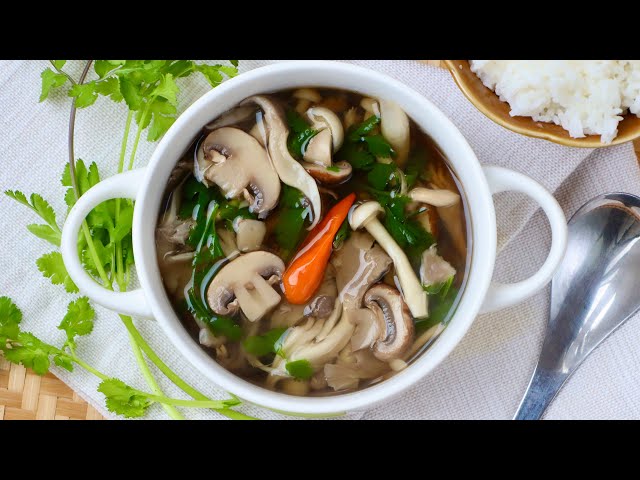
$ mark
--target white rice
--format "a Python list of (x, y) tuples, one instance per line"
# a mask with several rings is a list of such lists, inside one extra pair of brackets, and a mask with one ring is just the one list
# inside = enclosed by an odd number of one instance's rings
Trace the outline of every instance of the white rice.
[(472, 60), (471, 68), (487, 87), (495, 91), (502, 101), (509, 103), (511, 116), (528, 116), (537, 121), (554, 123), (561, 126), (576, 138), (591, 134), (601, 135), (602, 143), (609, 143), (617, 136), (617, 127), (624, 114), (630, 113), (640, 117), (640, 61), (610, 60), (594, 60), (590, 61), (576, 60), (535, 61), (523, 60)]

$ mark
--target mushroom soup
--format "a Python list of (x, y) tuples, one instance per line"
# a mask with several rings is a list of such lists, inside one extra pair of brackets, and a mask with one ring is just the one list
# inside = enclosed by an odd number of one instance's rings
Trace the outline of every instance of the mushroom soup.
[(465, 208), (455, 177), (434, 142), (395, 103), (344, 91), (306, 88), (251, 97), (206, 125), (170, 175), (156, 230), (157, 255), (165, 288), (174, 309), (194, 339), (221, 365), (244, 379), (270, 389), (297, 395), (328, 395), (363, 388), (383, 380), (400, 371), (435, 340), (452, 315), (463, 287), (468, 259)]

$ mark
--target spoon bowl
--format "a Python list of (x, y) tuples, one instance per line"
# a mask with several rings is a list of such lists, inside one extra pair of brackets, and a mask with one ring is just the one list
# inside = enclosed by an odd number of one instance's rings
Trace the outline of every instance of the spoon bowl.
[(516, 414), (515, 419), (539, 419), (564, 383), (594, 349), (627, 320), (640, 310), (640, 283), (638, 279), (640, 271), (640, 197), (625, 193), (611, 193), (596, 197), (579, 209), (569, 221), (567, 252), (552, 281), (550, 317), (539, 361), (527, 391)]

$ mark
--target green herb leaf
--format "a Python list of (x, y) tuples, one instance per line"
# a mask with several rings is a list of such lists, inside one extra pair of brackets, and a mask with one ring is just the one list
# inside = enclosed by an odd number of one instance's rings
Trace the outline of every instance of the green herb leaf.
[(8, 190), (4, 193), (11, 198), (28, 207), (40, 216), (51, 228), (57, 232), (61, 232), (57, 224), (55, 212), (46, 200), (45, 200), (38, 194), (33, 193), (30, 197), (30, 201), (28, 201), (25, 195), (19, 191), (12, 191)]
[(376, 157), (385, 158), (395, 157), (395, 152), (389, 143), (380, 135), (373, 135), (362, 138), (367, 145), (369, 152)]
[(348, 219), (345, 219), (342, 224), (337, 233), (333, 241), (333, 248), (336, 249), (340, 248), (349, 237), (351, 233), (351, 229), (349, 224)]
[(219, 336), (225, 336), (228, 340), (233, 342), (241, 340), (243, 334), (242, 329), (232, 318), (224, 316), (212, 315), (210, 317), (203, 319), (214, 335)]
[(129, 109), (129, 110), (136, 111), (140, 110), (143, 105), (143, 97), (140, 92), (140, 86), (135, 84), (127, 78), (120, 76), (118, 80), (120, 92), (126, 103)]
[(48, 225), (34, 224), (30, 224), (26, 226), (30, 232), (36, 236), (49, 242), (59, 247), (61, 240), (61, 233), (55, 230)]
[(423, 289), (430, 295), (437, 295), (441, 298), (446, 297), (453, 283), (454, 275), (452, 275), (446, 280), (442, 282), (430, 285), (423, 285)]
[(67, 370), (71, 372), (73, 371), (73, 363), (67, 354), (59, 354), (59, 355), (55, 355), (53, 358), (56, 365)]
[(71, 279), (67, 272), (60, 252), (55, 251), (48, 254), (45, 254), (37, 259), (36, 263), (38, 268), (45, 277), (49, 278), (54, 285), (64, 285), (66, 291), (70, 293), (76, 293), (78, 289)]
[(414, 186), (418, 179), (421, 179), (425, 181), (429, 181), (430, 177), (428, 168), (427, 168), (429, 161), (429, 157), (424, 147), (420, 146), (412, 149), (405, 168), (405, 176), (408, 188), (410, 189)]
[(0, 299), (0, 352), (5, 344), (7, 339), (15, 339), (18, 337), (20, 330), (19, 325), (22, 320), (22, 313), (9, 297), (3, 295)]
[(98, 391), (104, 394), (106, 398), (106, 406), (109, 411), (130, 418), (140, 417), (144, 415), (146, 411), (154, 402), (141, 392), (137, 391), (120, 380), (113, 378), (102, 381), (98, 387)]
[(385, 190), (388, 184), (395, 175), (396, 168), (395, 164), (376, 163), (367, 175), (367, 180), (375, 189), (380, 190)]
[(451, 286), (445, 296), (435, 295), (434, 297), (430, 297), (430, 310), (428, 318), (416, 320), (415, 325), (417, 334), (420, 334), (433, 326), (439, 324), (446, 324), (452, 316), (454, 303), (455, 303), (459, 293), (458, 289)]
[(314, 372), (312, 367), (309, 361), (305, 359), (297, 360), (286, 363), (285, 367), (288, 373), (292, 376), (297, 379), (304, 380), (311, 378)]
[(27, 332), (20, 332), (15, 341), (11, 343), (11, 348), (5, 348), (3, 351), (5, 358), (12, 363), (21, 364), (26, 367), (32, 369), (37, 375), (43, 375), (48, 372), (50, 364), (50, 355), (62, 352), (54, 347), (43, 342), (32, 334)]
[(297, 246), (303, 238), (305, 231), (305, 220), (309, 215), (309, 210), (304, 203), (304, 197), (300, 191), (287, 185), (283, 185), (281, 190), (280, 207), (273, 233), (274, 233), (276, 241), (281, 249), (281, 255), (286, 259), (294, 252)]
[(363, 143), (345, 143), (341, 149), (336, 154), (337, 158), (342, 161), (346, 161), (351, 164), (354, 169), (368, 171), (376, 164), (376, 160), (374, 156), (368, 152)]
[(363, 140), (362, 136), (363, 137), (367, 135), (372, 132), (376, 125), (380, 124), (380, 117), (373, 115), (360, 124), (351, 129), (347, 137), (350, 142), (355, 142)]
[(109, 78), (104, 80), (96, 83), (95, 88), (95, 92), (101, 95), (109, 97), (113, 101), (117, 103), (123, 101), (123, 96), (120, 90), (120, 85), (118, 79), (114, 77)]
[(172, 74), (167, 74), (162, 77), (160, 82), (153, 92), (153, 96), (159, 96), (167, 100), (172, 106), (177, 106), (177, 96), (179, 89), (174, 80)]
[(276, 352), (275, 345), (282, 335), (286, 330), (286, 328), (274, 328), (262, 335), (254, 336), (250, 336), (244, 340), (242, 344), (245, 351), (250, 354), (260, 357)]
[(294, 158), (301, 160), (309, 142), (318, 132), (307, 123), (300, 114), (293, 110), (288, 110), (286, 114), (288, 124), (290, 128), (290, 131), (287, 143), (289, 151)]
[(52, 63), (57, 70), (61, 70), (63, 68), (67, 61), (65, 60), (51, 60)]
[(47, 99), (52, 89), (58, 88), (65, 84), (68, 78), (63, 74), (57, 73), (48, 68), (41, 73), (42, 85), (41, 93), (40, 97), (39, 102), (43, 102), (46, 98)]
[(69, 96), (76, 98), (76, 108), (85, 108), (94, 104), (98, 97), (98, 95), (96, 92), (96, 85), (95, 81), (82, 84), (73, 85), (69, 92)]
[(67, 338), (67, 344), (75, 348), (75, 337), (87, 335), (92, 332), (94, 324), (93, 320), (95, 316), (95, 310), (90, 306), (88, 297), (81, 297), (74, 301), (69, 303), (66, 314), (57, 328), (66, 332)]
[(413, 219), (409, 218), (405, 215), (405, 206), (411, 200), (407, 197), (398, 195), (393, 197), (386, 197), (382, 196), (378, 197), (378, 201), (385, 207), (384, 226), (398, 244), (407, 254), (411, 263), (415, 266), (419, 265), (422, 253), (436, 242), (431, 234), (424, 229), (420, 223)]

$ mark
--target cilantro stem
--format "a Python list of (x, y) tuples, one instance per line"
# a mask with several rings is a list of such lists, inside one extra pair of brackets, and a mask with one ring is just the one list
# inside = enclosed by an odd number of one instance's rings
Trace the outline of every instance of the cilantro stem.
[(76, 356), (73, 355), (68, 357), (75, 363), (102, 380), (108, 380), (110, 377), (97, 370)]
[[(133, 352), (142, 374), (153, 393), (157, 396), (163, 396), (163, 393), (150, 371), (148, 366), (142, 355), (140, 348), (130, 334), (129, 335)], [(163, 403), (162, 406), (170, 417), (175, 420), (184, 420), (184, 416), (171, 404)]]
[(130, 129), (133, 117), (133, 112), (134, 111), (130, 110), (127, 117), (121, 148), (119, 159), (118, 169), (118, 173), (122, 173), (124, 169), (124, 164), (126, 153), (126, 151)]
[(144, 353), (156, 366), (162, 373), (178, 387), (193, 398), (197, 400), (210, 400), (207, 396), (197, 390), (183, 380), (168, 367), (157, 355), (151, 348), (142, 336), (135, 326), (131, 317), (123, 315), (119, 315), (127, 330), (133, 339), (139, 346)]
[[(121, 291), (125, 290), (128, 283), (125, 279), (122, 252), (122, 245), (121, 241), (117, 241), (115, 247), (116, 267), (115, 278)], [(122, 173), (124, 168), (124, 162), (126, 154), (126, 151), (131, 124), (133, 117), (133, 111), (130, 110), (127, 117), (121, 148), (118, 167), (118, 173)], [(119, 221), (121, 200), (122, 199), (118, 198), (115, 205), (115, 217), (116, 223)]]
[(138, 124), (133, 146), (130, 156), (128, 167), (128, 171), (132, 169), (137, 151), (138, 146), (141, 134), (150, 110), (150, 106), (158, 95), (154, 95), (148, 100), (140, 120)]
[(56, 66), (54, 62), (51, 60), (49, 60), (49, 61), (55, 70), (59, 73), (67, 77), (67, 78), (71, 83), (72, 85), (76, 85), (76, 81), (67, 73)]

